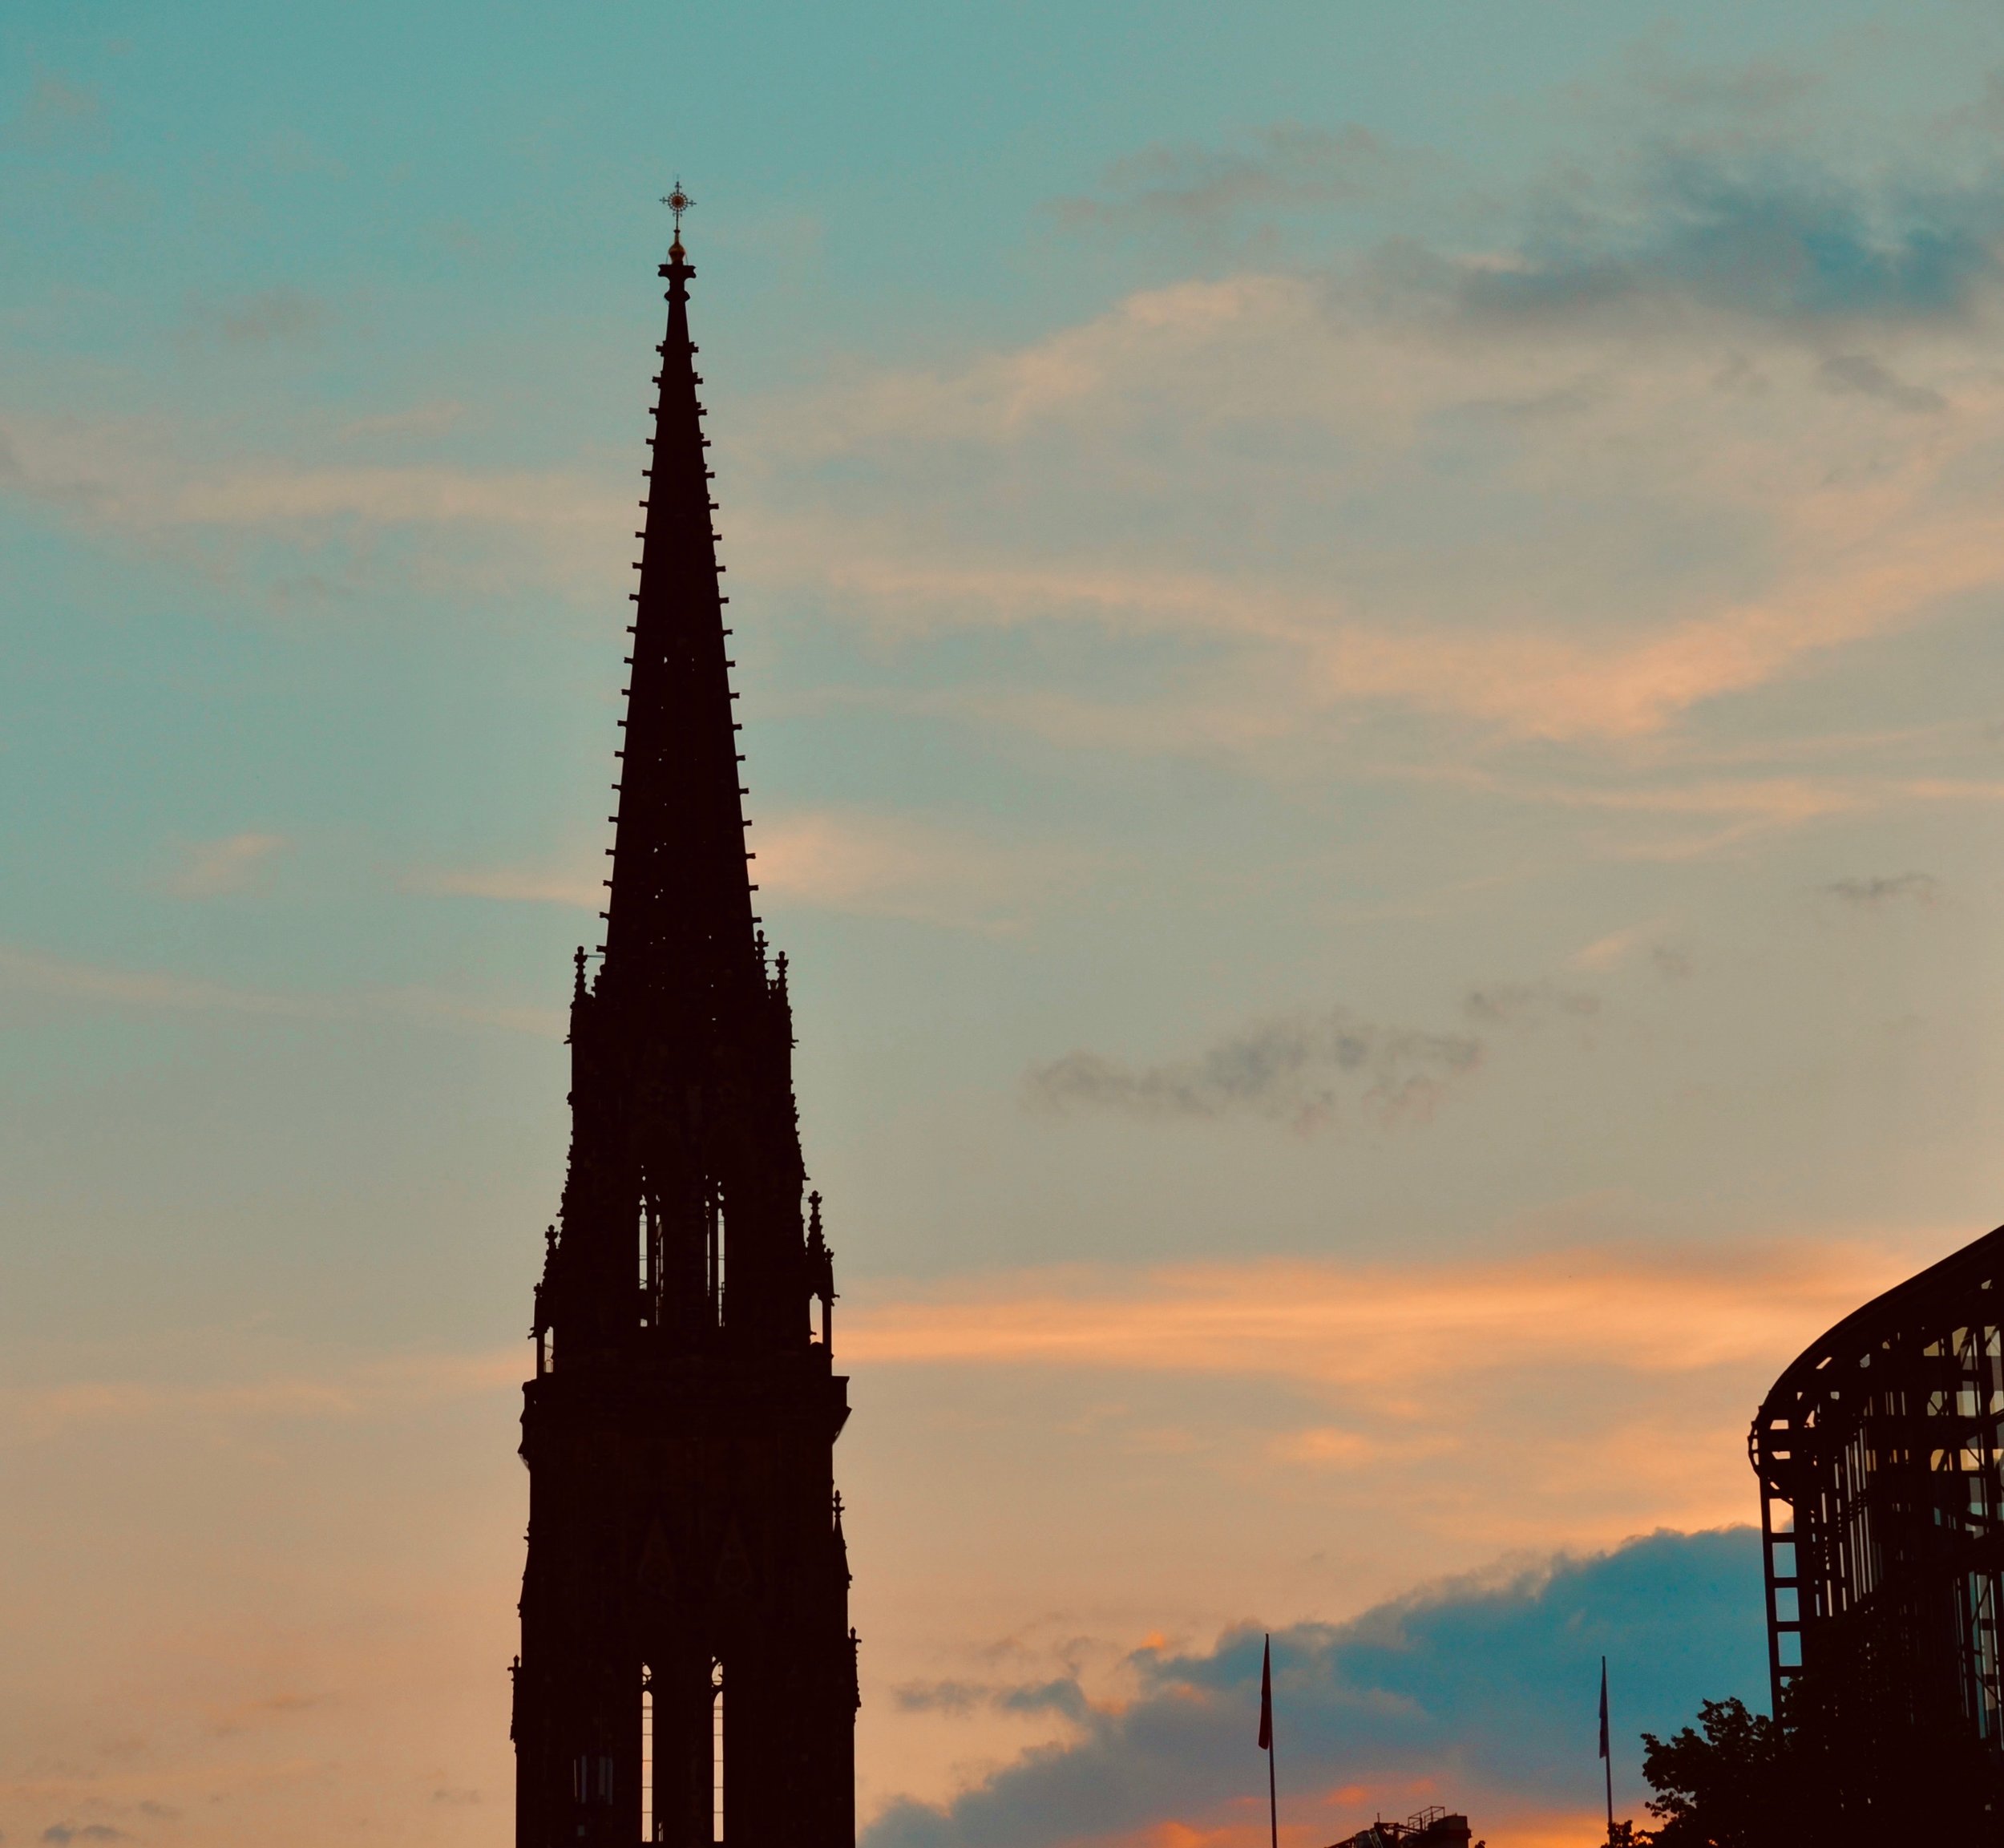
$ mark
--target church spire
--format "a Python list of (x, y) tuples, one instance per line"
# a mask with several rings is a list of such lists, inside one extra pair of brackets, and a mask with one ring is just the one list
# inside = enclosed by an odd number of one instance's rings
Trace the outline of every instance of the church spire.
[(631, 645), (605, 953), (592, 980), (580, 952), (571, 1010), (572, 1140), (560, 1227), (552, 1229), (535, 1310), (535, 1376), (525, 1385), (522, 1454), (530, 1469), (531, 1520), (515, 1678), (516, 1848), (855, 1848), (853, 1740), (857, 1690), (844, 1542), (832, 1507), (834, 1442), (847, 1416), (846, 1381), (832, 1369), (833, 1268), (815, 1200), (807, 1207), (791, 1076), (792, 1021), (784, 956), (772, 971), (753, 910), (718, 568), (680, 219), (689, 202), (678, 184), (669, 200), (679, 230), (660, 273), (669, 285)]
[(679, 236), (679, 216), (689, 202), (677, 185), (677, 236), (659, 273), (668, 282), (669, 316), (659, 375), (635, 610), (607, 944), (607, 981), (631, 1001), (645, 993), (654, 1005), (689, 1025), (746, 979), (752, 964), (754, 924), (723, 608), (701, 402), (689, 321), (689, 265)]
[[(667, 283), (668, 323), (662, 342), (633, 617), (604, 956), (594, 983), (573, 997), (573, 1140), (561, 1239), (546, 1293), (559, 1349), (602, 1357), (806, 1345), (810, 1278), (801, 1212), (804, 1183), (792, 1094), (790, 1009), (783, 978), (774, 981), (754, 916), (717, 542), (689, 307), (690, 266), (678, 233), (659, 273)], [(678, 186), (669, 201), (679, 214), (690, 203)]]

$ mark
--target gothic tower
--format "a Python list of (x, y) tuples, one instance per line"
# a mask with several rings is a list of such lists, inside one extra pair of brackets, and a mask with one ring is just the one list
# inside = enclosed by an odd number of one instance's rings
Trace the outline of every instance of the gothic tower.
[(653, 447), (634, 617), (604, 956), (592, 981), (580, 950), (571, 1014), (572, 1144), (559, 1227), (552, 1227), (535, 1314), (535, 1377), (526, 1385), (521, 1451), (531, 1473), (531, 1513), (512, 1729), (517, 1752), (517, 1848), (632, 1848), (645, 1841), (688, 1848), (853, 1848), (856, 1665), (832, 1447), (847, 1415), (846, 1381), (831, 1369), (832, 1268), (814, 1195), (804, 1203), (785, 956), (772, 965), (754, 915), (716, 543), (691, 339), (678, 186)]

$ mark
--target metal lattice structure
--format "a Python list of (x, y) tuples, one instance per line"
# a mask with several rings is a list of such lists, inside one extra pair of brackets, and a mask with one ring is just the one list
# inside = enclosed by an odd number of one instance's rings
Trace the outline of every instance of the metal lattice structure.
[(1999, 1623), (2004, 1602), (2004, 1229), (1998, 1230), (1886, 1293), (1837, 1324), (1785, 1371), (1760, 1409), (1750, 1435), (1750, 1456), (1760, 1482), (1771, 1674), (1777, 1715), (1792, 1729), (1811, 1713), (1896, 1753), (1899, 1741), (1961, 1737), (2004, 1762), (2004, 1686), (2001, 1686)]
[(1473, 1834), (1467, 1817), (1436, 1805), (1427, 1807), (1408, 1818), (1404, 1823), (1379, 1818), (1373, 1824), (1335, 1844), (1331, 1848), (1468, 1848)]

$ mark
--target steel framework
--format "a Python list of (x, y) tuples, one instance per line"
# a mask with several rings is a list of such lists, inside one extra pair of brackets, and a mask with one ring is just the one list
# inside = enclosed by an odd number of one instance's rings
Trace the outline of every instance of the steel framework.
[(1777, 1715), (1791, 1730), (1816, 1713), (1843, 1734), (1873, 1739), (1895, 1754), (1901, 1741), (1962, 1736), (1990, 1758), (2004, 1761), (2004, 1688), (2000, 1685), (1999, 1616), (2004, 1605), (2004, 1227), (1874, 1300), (1836, 1324), (1784, 1371), (1757, 1413), (1749, 1439), (1751, 1460), (1760, 1479), (1771, 1675)]

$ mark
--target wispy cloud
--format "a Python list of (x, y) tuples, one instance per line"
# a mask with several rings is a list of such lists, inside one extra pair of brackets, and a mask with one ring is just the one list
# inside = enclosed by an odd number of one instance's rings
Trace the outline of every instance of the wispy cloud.
[(1077, 879), (1083, 857), (1057, 843), (999, 838), (992, 831), (918, 816), (833, 808), (782, 813), (754, 828), (761, 891), (777, 904), (908, 918), (918, 921), (977, 928), (1009, 929)]
[(467, 1025), (554, 1041), (562, 1041), (569, 1029), (564, 1007), (521, 1002), (435, 987), (409, 985), (367, 990), (358, 1004), (366, 1010), (452, 1025)]
[(566, 907), (600, 908), (604, 904), (604, 875), (551, 866), (496, 865), (436, 868), (406, 868), (398, 877), (405, 891), (442, 896), (467, 896), (504, 902), (560, 904)]
[[(946, 373), (881, 374), (831, 390), (761, 439), (762, 475), (777, 495), (757, 516), (751, 568), (772, 580), (811, 579), (895, 634), (967, 624), (1085, 623), (1117, 636), (1177, 636), (1206, 649), (1190, 670), (1210, 707), (1253, 706), (1291, 733), (1373, 704), (1469, 720), (1504, 737), (1590, 742), (1648, 737), (1702, 706), (1804, 672), (1816, 658), (1911, 623), (1995, 579), (2004, 516), (1964, 481), (1962, 466), (2004, 418), (2004, 402), (1958, 321), (1913, 334), (1905, 372), (1860, 346), (1824, 354), (1726, 325), (1513, 326), (1436, 316), (1356, 278), (1251, 273), (1140, 292), (1094, 320)], [(1221, 499), (1263, 509), (1256, 551), (1202, 511)], [(1471, 534), (1450, 558), (1396, 538), (1422, 507), (1421, 528)], [(1954, 406), (1955, 417), (1885, 422), (1924, 391)], [(1497, 406), (1563, 403), (1566, 415), (1498, 419)], [(1691, 539), (1667, 565), (1659, 543), (1667, 523)], [(1157, 736), (1176, 738), (1186, 715), (1166, 710)], [(1745, 349), (1746, 376), (1721, 363), (1721, 350)], [(1096, 716), (1117, 731), (1129, 716), (1105, 702)]]
[[(1485, 1041), (1477, 1034), (1380, 1025), (1340, 1007), (1322, 1010), (1299, 1009), (1263, 1017), (1226, 1033), (1194, 1055), (1139, 1065), (1084, 1049), (1032, 1067), (1024, 1076), (1024, 1096), (1032, 1106), (1054, 1114), (1093, 1110), (1152, 1120), (1216, 1120), (1243, 1117), (1279, 1122), (1301, 1134), (1337, 1128), (1352, 1121), (1380, 1130), (1429, 1123), (1456, 1086), (1473, 1079), (1485, 1062)], [(1562, 1021), (1583, 1024), (1600, 1013), (1601, 1000), (1593, 993), (1545, 981), (1497, 981), (1469, 989), (1462, 997), (1460, 1012), (1471, 1025), (1480, 1029), (1522, 1030)], [(1578, 966), (1606, 967), (1612, 958), (1604, 957)]]
[[(292, 452), (248, 453), (227, 431), (139, 417), (114, 423), (8, 412), (0, 415), (0, 490), (103, 536), (143, 545), (211, 576), (301, 574), (341, 584), (392, 568), (414, 575), (432, 588), (470, 590), (519, 581), (522, 575), (580, 597), (603, 594), (624, 578), (616, 537), (623, 491), (580, 469), (487, 470), (451, 463), (360, 462), (341, 444), (340, 431), (296, 432)], [(239, 317), (240, 339), (253, 342), (267, 324), (274, 339), (286, 317), (270, 307)], [(406, 554), (386, 559), (372, 539), (394, 532), (414, 542)]]
[(1949, 798), (1913, 782), (1888, 778), (1758, 774), (1695, 779), (1626, 776), (1602, 766), (1598, 778), (1536, 779), (1505, 774), (1467, 763), (1428, 766), (1401, 773), (1415, 779), (1457, 786), (1523, 804), (1602, 813), (1610, 819), (1600, 846), (1610, 856), (1634, 860), (1673, 862), (1697, 859), (1743, 847), (1762, 837), (1849, 815)]
[(212, 330), (226, 346), (254, 348), (278, 344), (310, 341), (324, 333), (332, 317), (329, 305), (322, 299), (290, 286), (278, 286), (225, 301), (192, 305), (190, 315), (198, 326)]
[(1845, 904), (1865, 908), (1876, 908), (1901, 900), (1926, 908), (1937, 904), (1941, 895), (1941, 882), (1931, 875), (1916, 871), (1897, 875), (1843, 878), (1831, 883), (1824, 890)]
[[(1758, 692), (1996, 583), (2004, 526), (1979, 464), (2004, 423), (2004, 398), (1975, 323), (1998, 286), (2004, 180), (1904, 179), (1872, 192), (1817, 168), (1676, 149), (1563, 200), (1528, 195), (1491, 214), (1492, 245), (1259, 270), (1140, 290), (1081, 324), (943, 367), (865, 370), (749, 408), (732, 516), (733, 568), (766, 594), (799, 595), (915, 645), (949, 627), (1063, 624), (1170, 649), (1123, 703), (1032, 673), (967, 689), (1000, 722), (1090, 730), (1166, 750), (1198, 740), (1252, 754), (1376, 707), (1447, 719), (1489, 738), (1599, 745), (1660, 734), (1711, 703)], [(422, 407), (306, 433), (291, 454), (246, 456), (202, 434), (10, 417), (7, 487), (105, 531), (234, 560), (252, 538), (315, 554), (315, 568), (418, 569), (438, 582), (492, 583), (524, 563), (575, 596), (600, 596), (616, 577), (623, 487), (591, 470), (362, 464), (341, 443), (442, 429), (442, 410)], [(1363, 131), (1279, 126), (1226, 150), (1145, 149), (1079, 212), (1201, 216), (1257, 200), (1326, 201), (1398, 164)], [(229, 310), (244, 341), (289, 337), (306, 311), (278, 293)], [(393, 564), (366, 537), (389, 532), (413, 541)]]
[(216, 471), (185, 482), (156, 500), (149, 495), (123, 503), (135, 522), (265, 528), (352, 519), (383, 527), (467, 524), (546, 529), (563, 524), (600, 524), (604, 505), (574, 479), (553, 474), (485, 473), (444, 465), (419, 467), (300, 467), (277, 463), (260, 471)]
[(1618, 967), (1638, 952), (1648, 947), (1663, 927), (1655, 923), (1646, 923), (1624, 928), (1597, 938), (1575, 952), (1570, 960), (1574, 968), (1602, 973)]
[(430, 439), (442, 436), (460, 425), (467, 416), (467, 406), (456, 401), (434, 399), (399, 410), (377, 413), (355, 418), (338, 427), (333, 434), (337, 442), (349, 443), (388, 439)]
[(1587, 1020), (1599, 1013), (1601, 997), (1590, 993), (1562, 988), (1550, 983), (1498, 982), (1470, 990), (1463, 1000), (1463, 1014), (1477, 1025), (1500, 1027), (1534, 1026), (1549, 1021)]
[(347, 1421), (394, 1414), (399, 1409), (515, 1391), (520, 1386), (527, 1349), (491, 1353), (330, 1360), (317, 1371), (297, 1370), (225, 1381), (103, 1377), (40, 1386), (0, 1388), (0, 1441), (18, 1443), (75, 1441), (82, 1431), (108, 1427), (139, 1427), (172, 1423), (213, 1431), (230, 1425)]
[[(2004, 179), (1991, 162), (1892, 171), (1869, 184), (1764, 136), (1814, 82), (1776, 68), (1700, 72), (1659, 59), (1626, 78), (1627, 154), (1589, 176), (1570, 170), (1514, 200), (1483, 200), (1481, 245), (1463, 249), (1444, 228), (1374, 255), (1231, 273), (1139, 291), (1092, 320), (953, 367), (854, 374), (808, 402), (780, 406), (760, 443), (759, 572), (833, 589), (853, 613), (904, 637), (957, 625), (1081, 624), (1123, 639), (1174, 637), (1189, 649), (1186, 673), (1157, 673), (1141, 698), (1094, 702), (1073, 687), (986, 685), (971, 692), (999, 722), (1173, 750), (1196, 740), (1255, 755), (1372, 706), (1440, 716), (1498, 738), (1602, 745), (1663, 734), (1711, 704), (1760, 692), (1997, 584), (2004, 524), (1970, 471), (2004, 420), (1982, 326), (1999, 290)], [(1362, 131), (1299, 131), (1281, 125), (1227, 147), (1149, 147), (1113, 171), (1101, 196), (1060, 206), (1075, 223), (1202, 220), (1382, 189), (1397, 164)], [(1729, 123), (1714, 145), (1650, 140), (1633, 119), (1638, 85), (1650, 120)], [(1672, 850), (1701, 853), (1789, 818), (1747, 815)], [(1457, 533), (1451, 554), (1414, 536)]]
[(561, 1038), (564, 1021), (560, 1011), (423, 987), (368, 989), (345, 994), (289, 993), (242, 987), (156, 970), (138, 970), (71, 959), (0, 944), (0, 989), (89, 1005), (172, 1013), (221, 1013), (321, 1022), (367, 1014), (474, 1025)]
[(1014, 1713), (1056, 1710), (1071, 1718), (1082, 1718), (1088, 1708), (1085, 1698), (1077, 1680), (1061, 1679), (1026, 1685), (1004, 1684), (978, 1684), (955, 1680), (930, 1683), (907, 1683), (892, 1690), (892, 1698), (903, 1711), (964, 1713), (982, 1704)]
[(98, 121), (102, 113), (101, 99), (95, 88), (71, 81), (58, 73), (44, 71), (36, 78), (18, 111), (6, 127), (7, 139), (33, 145), (42, 145)]
[(1060, 199), (1051, 208), (1061, 221), (1073, 228), (1126, 230), (1163, 224), (1182, 230), (1215, 228), (1235, 214), (1263, 208), (1331, 204), (1378, 193), (1415, 167), (1429, 164), (1424, 156), (1392, 148), (1370, 131), (1353, 123), (1335, 129), (1282, 122), (1261, 128), (1234, 147), (1209, 147), (1186, 142), (1156, 144), (1109, 164), (1095, 194)]
[[(822, 808), (756, 817), (746, 838), (754, 843), (753, 874), (765, 903), (983, 930), (1008, 930), (1078, 875), (1081, 857), (1057, 843), (1012, 839), (934, 819), (850, 808)], [(607, 862), (600, 861), (406, 870), (401, 880), (406, 890), (515, 902), (555, 904), (596, 911), (604, 908)]]
[(1351, 1114), (1379, 1129), (1430, 1121), (1455, 1082), (1474, 1072), (1481, 1063), (1482, 1043), (1470, 1036), (1382, 1026), (1339, 1009), (1275, 1016), (1227, 1034), (1193, 1057), (1138, 1066), (1082, 1050), (1032, 1069), (1024, 1081), (1032, 1102), (1057, 1112), (1091, 1107), (1141, 1118), (1213, 1119), (1245, 1115), (1283, 1122), (1301, 1132), (1334, 1126)]
[(296, 1018), (325, 1019), (336, 1013), (335, 1005), (323, 997), (257, 990), (158, 971), (131, 970), (0, 944), (0, 985), (25, 992), (105, 1005), (174, 1011), (221, 1011)]
[(1947, 400), (1937, 391), (1905, 383), (1895, 377), (1880, 361), (1868, 354), (1846, 354), (1832, 356), (1822, 362), (1818, 374), (1828, 388), (1837, 392), (1852, 392), (1879, 398), (1901, 410), (1925, 414), (1937, 413), (1947, 409)]
[(1422, 1373), (1449, 1351), (1464, 1373), (1563, 1361), (1615, 1365), (1627, 1371), (1677, 1373), (1760, 1356), (1784, 1362), (1822, 1328), (1901, 1276), (1903, 1258), (1866, 1245), (1782, 1246), (1752, 1252), (1574, 1252), (1536, 1256), (1510, 1264), (1377, 1266), (1281, 1260), (1167, 1267), (1139, 1272), (1081, 1269), (1010, 1274), (894, 1298), (880, 1286), (847, 1316), (847, 1351), (875, 1365), (1028, 1365), (1275, 1376), (1313, 1382), (1384, 1386)]
[(185, 844), (180, 850), (179, 866), (168, 880), (168, 889), (177, 896), (195, 899), (213, 897), (248, 889), (290, 844), (284, 835), (246, 831), (215, 840)]
[(1828, 173), (1780, 174), (1675, 149), (1658, 160), (1634, 196), (1611, 201), (1600, 214), (1574, 208), (1567, 222), (1547, 224), (1505, 259), (1467, 266), (1457, 279), (1462, 309), (1481, 317), (1552, 317), (1686, 305), (1788, 325), (1933, 320), (1963, 314), (1997, 273), (1997, 242), (2004, 223), (2004, 188), (1993, 175), (1982, 186), (1891, 202), (1844, 186)]

